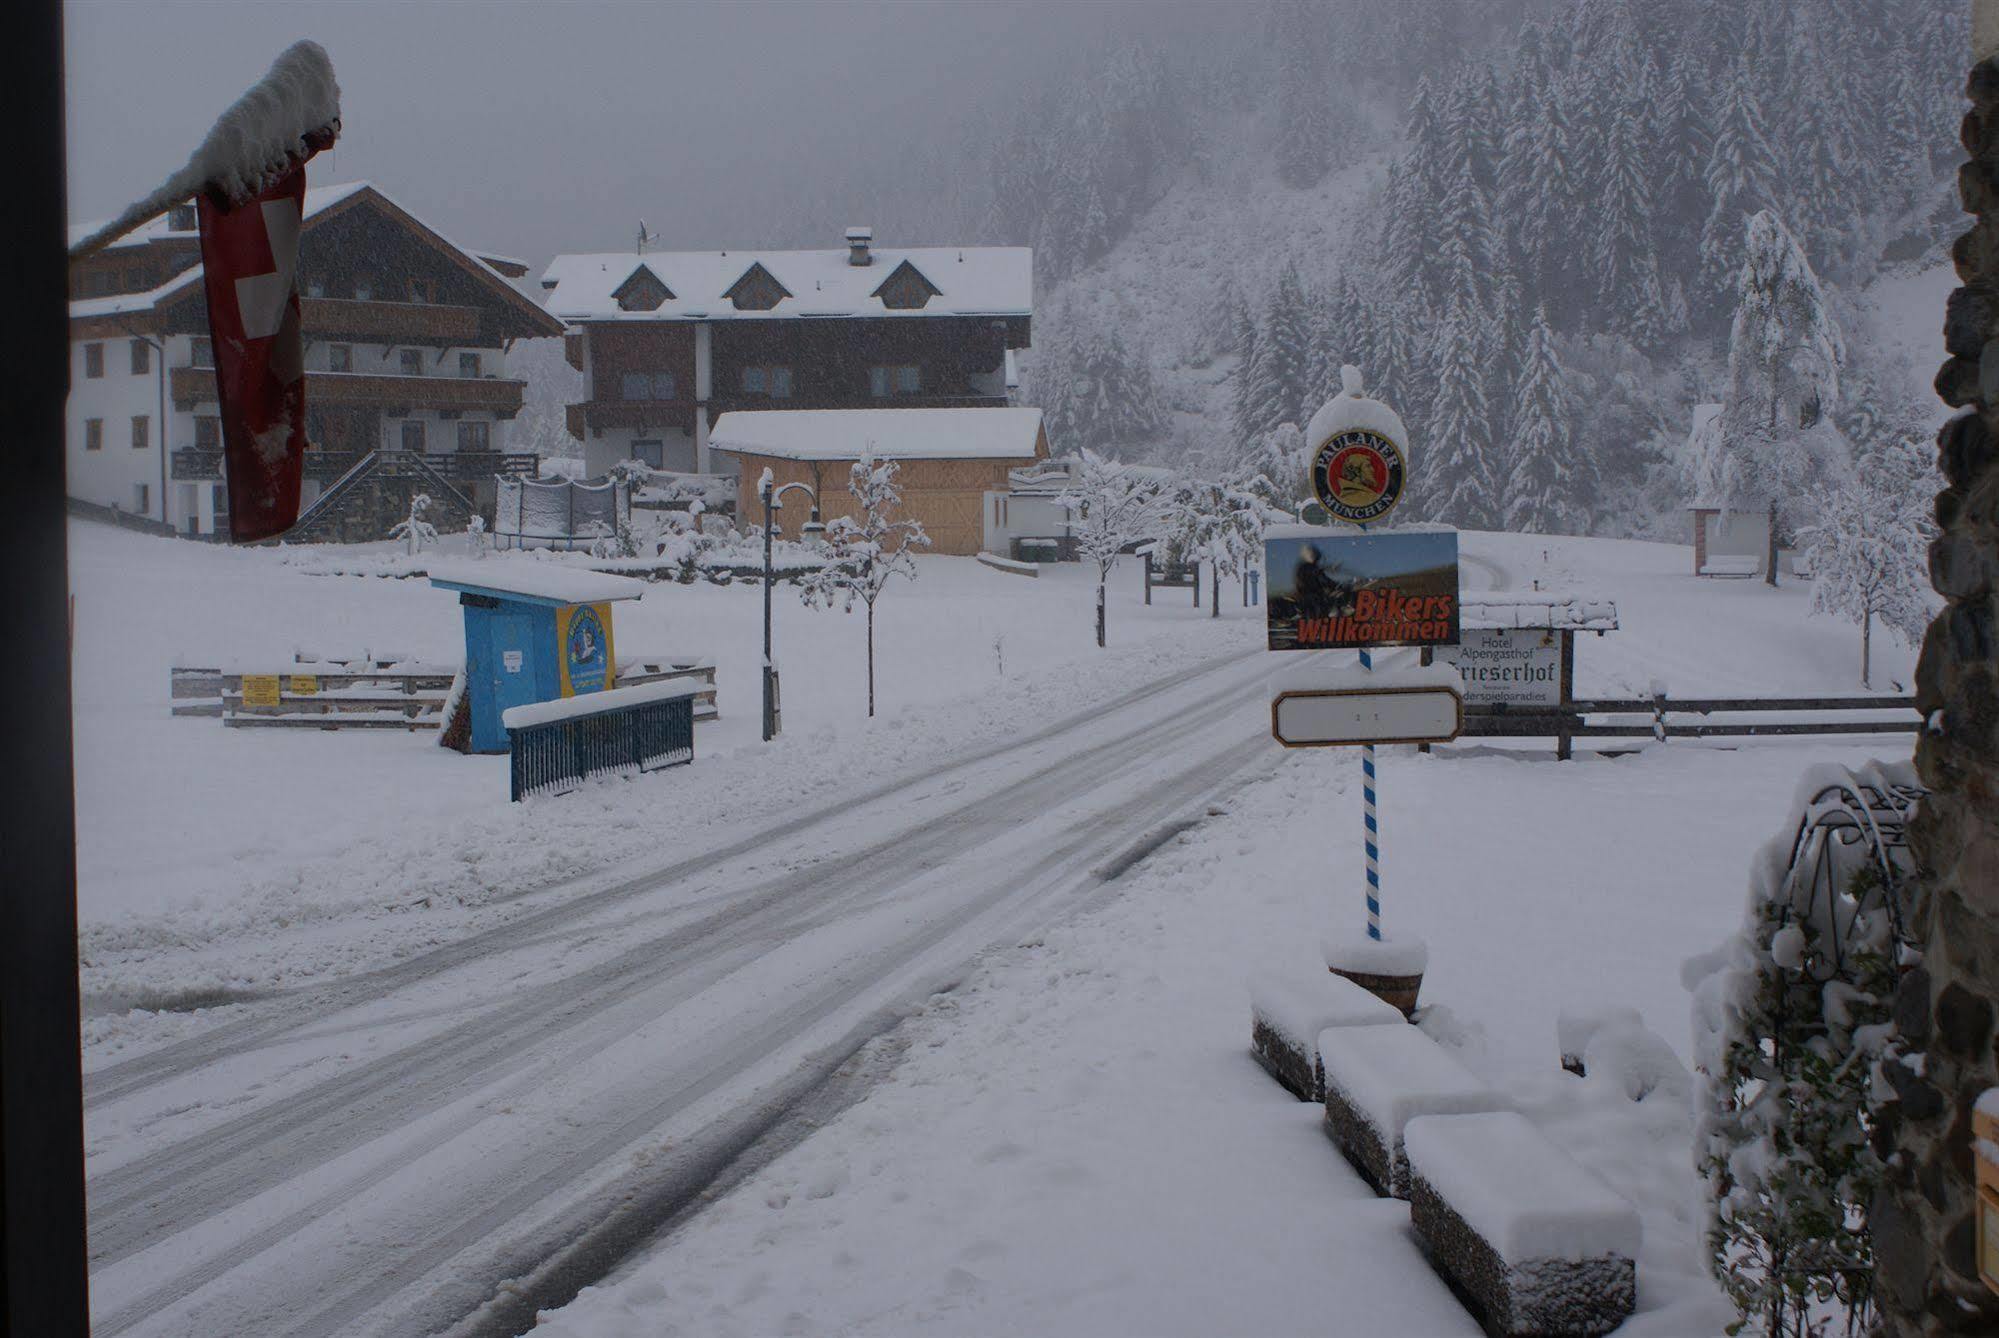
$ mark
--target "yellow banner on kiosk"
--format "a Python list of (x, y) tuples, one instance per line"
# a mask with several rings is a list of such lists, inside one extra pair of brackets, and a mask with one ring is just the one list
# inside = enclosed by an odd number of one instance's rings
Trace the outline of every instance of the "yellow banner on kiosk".
[(600, 602), (559, 607), (556, 611), (556, 624), (561, 696), (567, 697), (599, 691), (615, 686), (615, 666), (610, 603)]

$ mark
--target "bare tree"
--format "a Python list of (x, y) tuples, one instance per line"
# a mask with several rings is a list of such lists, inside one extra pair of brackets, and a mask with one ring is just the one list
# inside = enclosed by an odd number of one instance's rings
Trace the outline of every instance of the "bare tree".
[(928, 546), (930, 542), (919, 521), (891, 518), (901, 502), (896, 461), (876, 461), (870, 452), (851, 466), (848, 489), (859, 507), (859, 516), (840, 516), (827, 525), (826, 536), (832, 559), (823, 567), (800, 580), (801, 597), (808, 606), (831, 608), (837, 602), (844, 611), (851, 611), (857, 599), (866, 607), (868, 716), (875, 715), (875, 606), (888, 581), (897, 574), (912, 579), (917, 575), (911, 548)]

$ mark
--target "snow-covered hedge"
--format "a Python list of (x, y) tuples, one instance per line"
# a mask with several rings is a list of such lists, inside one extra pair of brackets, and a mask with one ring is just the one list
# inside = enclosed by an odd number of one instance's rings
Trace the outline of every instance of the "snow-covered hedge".
[(1754, 859), (1744, 926), (1714, 952), (1687, 963), (1686, 980), (1695, 993), (1695, 1060), (1701, 1075), (1695, 1156), (1710, 1193), (1709, 1249), (1711, 1270), (1743, 1316), (1731, 1333), (1755, 1323), (1773, 1334), (1813, 1332), (1842, 1313), (1863, 1330), (1871, 1310), (1872, 1251), (1866, 1218), (1883, 1169), (1869, 1142), (1875, 1066), (1896, 1035), (1890, 1016), (1899, 971), (1913, 959), (1897, 938), (1899, 886), (1907, 853), (1881, 835), (1865, 801), (1872, 794), (1905, 793), (1916, 783), (1909, 765), (1876, 764), (1855, 775), (1836, 767), (1815, 768), (1803, 778), (1794, 818)]

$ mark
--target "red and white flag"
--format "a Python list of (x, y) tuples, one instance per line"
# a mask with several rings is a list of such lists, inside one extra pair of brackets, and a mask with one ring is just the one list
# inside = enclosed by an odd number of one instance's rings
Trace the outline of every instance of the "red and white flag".
[(241, 543), (273, 537), (290, 529), (299, 515), (305, 441), (303, 350), (296, 273), (304, 194), (304, 168), (302, 163), (238, 206), (224, 207), (207, 194), (198, 198), (204, 278), (220, 411), (231, 539)]
[(283, 534), (298, 518), (305, 445), (303, 355), (296, 273), (304, 197), (304, 164), (335, 141), (340, 130), (339, 90), (327, 52), (315, 42), (301, 39), (279, 55), (265, 75), (223, 112), (193, 155), (163, 185), (69, 249), (72, 259), (91, 254), (193, 195), (198, 205), (205, 287), (219, 402), (232, 540), (253, 541)]

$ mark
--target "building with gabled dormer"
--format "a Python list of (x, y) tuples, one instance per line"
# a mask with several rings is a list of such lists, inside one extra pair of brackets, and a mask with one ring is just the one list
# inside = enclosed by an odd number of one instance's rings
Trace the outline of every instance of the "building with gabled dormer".
[(734, 457), (709, 451), (709, 433), (722, 413), (741, 411), (1007, 407), (1016, 383), (1013, 355), (1030, 344), (1033, 254), (1027, 248), (973, 247), (875, 248), (870, 228), (850, 228), (840, 250), (639, 252), (557, 256), (541, 279), (547, 310), (567, 324), (566, 357), (586, 378), (586, 398), (567, 408), (567, 425), (592, 476), (627, 458), (680, 472), (734, 472)]
[[(300, 233), (298, 279), (304, 340), (308, 443), (299, 538), (381, 538), (415, 491), (431, 495), (439, 522), (462, 525), (472, 512), (490, 513), (496, 473), (535, 471), (535, 456), (506, 450), (506, 429), (522, 407), (525, 382), (506, 375), (507, 348), (515, 338), (557, 336), (564, 328), (510, 281), (526, 275), (526, 263), (460, 247), (366, 181), (307, 189)], [(188, 202), (70, 265), (71, 390), (67, 408), (67, 483), (72, 497), (207, 537), (228, 529), (221, 436), (194, 205)], [(90, 234), (97, 224), (72, 227), (72, 241)]]

